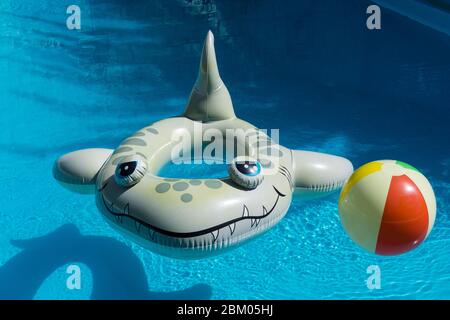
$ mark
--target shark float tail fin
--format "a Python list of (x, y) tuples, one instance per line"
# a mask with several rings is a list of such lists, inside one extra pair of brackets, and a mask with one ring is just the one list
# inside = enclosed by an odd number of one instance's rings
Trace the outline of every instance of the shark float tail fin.
[(219, 74), (214, 45), (214, 36), (210, 30), (206, 37), (203, 49), (198, 76), (197, 80), (193, 88), (185, 111), (184, 116), (193, 120), (205, 122), (224, 120), (236, 117), (234, 111), (230, 95)]

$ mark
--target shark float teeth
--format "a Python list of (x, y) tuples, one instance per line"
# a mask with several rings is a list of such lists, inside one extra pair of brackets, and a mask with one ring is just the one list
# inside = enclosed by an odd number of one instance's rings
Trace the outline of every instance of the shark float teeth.
[(128, 215), (129, 215), (129, 210), (130, 212), (129, 207), (129, 203), (127, 203), (124, 208), (123, 213), (123, 214)]
[(149, 228), (147, 230), (148, 235), (151, 240), (155, 240), (155, 231), (153, 229)]
[(213, 238), (213, 243), (215, 243), (219, 235), (219, 231), (221, 229), (219, 229), (217, 230), (216, 230), (212, 232), (211, 233), (211, 234)]
[(253, 218), (255, 219), (251, 219), (251, 227), (257, 227), (259, 224), (261, 220), (261, 218)]
[(246, 205), (243, 205), (243, 212), (242, 217), (248, 217), (249, 215), (249, 211)]
[(107, 203), (108, 206), (111, 211), (111, 212), (115, 212), (114, 209), (114, 205), (111, 201), (109, 204)]
[[(265, 206), (262, 206), (263, 210), (263, 215), (265, 218), (268, 214), (268, 212)], [(263, 218), (259, 219), (256, 226), (258, 226), (262, 219)]]
[(230, 233), (232, 236), (234, 232), (236, 227), (236, 222), (233, 223), (229, 225), (228, 226), (230, 230)]
[[(249, 217), (249, 210), (247, 206), (245, 205), (243, 205), (243, 212), (242, 217)], [(250, 219), (251, 223), (251, 227), (255, 226), (257, 222), (258, 219), (254, 218), (252, 218)]]
[(260, 218), (252, 218), (251, 221), (251, 227), (258, 227), (261, 221), (267, 214), (267, 210), (265, 206), (262, 206), (262, 217)]
[[(263, 211), (263, 215), (264, 217), (266, 216), (268, 211), (267, 210), (265, 206), (262, 206)], [(256, 227), (258, 227), (260, 223), (263, 218), (260, 218), (256, 223)]]
[[(120, 223), (121, 224), (123, 223), (123, 219), (121, 218), (124, 218), (120, 215), (118, 215), (114, 214), (114, 215), (116, 222)], [(114, 206), (113, 202), (108, 203), (110, 204), (107, 203), (108, 206), (111, 212), (115, 212), (114, 207)]]
[(122, 224), (123, 221), (122, 216), (120, 216), (116, 215), (115, 218), (115, 219), (118, 223)]
[(138, 232), (136, 233), (139, 233), (142, 225), (138, 222), (136, 221), (134, 221), (136, 231)]

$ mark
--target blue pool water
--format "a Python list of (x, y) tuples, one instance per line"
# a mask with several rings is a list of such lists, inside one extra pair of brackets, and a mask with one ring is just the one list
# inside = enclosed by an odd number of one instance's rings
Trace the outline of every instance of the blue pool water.
[[(382, 30), (370, 31), (365, 27), (368, 1), (282, 1), (150, 1), (78, 0), (82, 13), (82, 29), (69, 31), (66, 27), (66, 1), (1, 0), (0, 8), (0, 298), (71, 299), (107, 298), (320, 299), (386, 298), (391, 299), (450, 299), (450, 125), (450, 31), (445, 23), (450, 16), (448, 1), (404, 1), (404, 8), (395, 1), (375, 1), (382, 4)], [(123, 138), (153, 121), (181, 113), (195, 78), (203, 39), (208, 29), (214, 31), (221, 74), (232, 95), (237, 115), (263, 128), (280, 128), (280, 141), (289, 147), (334, 153), (350, 158), (356, 167), (375, 159), (398, 159), (411, 163), (429, 177), (437, 196), (438, 210), (435, 226), (429, 238), (416, 250), (398, 257), (380, 257), (366, 253), (357, 247), (343, 231), (337, 211), (337, 195), (305, 203), (294, 201), (286, 217), (268, 233), (229, 253), (197, 261), (173, 260), (146, 251), (115, 232), (104, 222), (96, 208), (93, 197), (74, 194), (60, 187), (52, 178), (51, 169), (54, 161), (60, 154), (87, 147), (115, 148)], [(369, 290), (365, 285), (368, 265), (378, 265), (381, 270), (381, 290)], [(68, 290), (66, 267), (74, 264), (81, 268), (81, 290)]]

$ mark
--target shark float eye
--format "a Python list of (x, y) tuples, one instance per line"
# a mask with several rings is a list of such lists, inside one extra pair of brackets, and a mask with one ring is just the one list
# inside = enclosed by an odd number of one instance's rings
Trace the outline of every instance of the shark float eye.
[(124, 187), (129, 187), (134, 185), (140, 181), (144, 176), (147, 170), (147, 165), (146, 160), (142, 157), (138, 155), (133, 155), (124, 158), (117, 166), (115, 172), (115, 181), (120, 185)]
[(247, 157), (236, 157), (228, 166), (228, 171), (230, 176), (232, 180), (240, 186), (249, 189), (255, 189), (263, 180), (262, 169), (261, 165), (257, 160)]

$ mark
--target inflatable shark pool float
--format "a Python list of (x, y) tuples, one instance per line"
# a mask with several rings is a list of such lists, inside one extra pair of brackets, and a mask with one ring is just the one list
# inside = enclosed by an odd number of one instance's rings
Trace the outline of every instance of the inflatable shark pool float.
[[(116, 150), (104, 149), (84, 149), (64, 155), (57, 160), (54, 167), (54, 176), (63, 185), (75, 191), (95, 193), (97, 206), (109, 223), (118, 230), (132, 237), (136, 242), (160, 254), (180, 258), (196, 258), (220, 252), (227, 248), (231, 248), (266, 231), (280, 221), (287, 212), (294, 194), (301, 196), (321, 196), (340, 189), (353, 170), (351, 162), (341, 157), (308, 151), (292, 150), (276, 143), (267, 135), (250, 124), (236, 117), (228, 90), (219, 75), (212, 32), (208, 32), (203, 48), (198, 77), (190, 96), (185, 112), (180, 116), (164, 119), (142, 129), (123, 141)], [(158, 174), (161, 168), (173, 159), (173, 150), (180, 141), (173, 139), (174, 134), (195, 135), (195, 130), (206, 132), (211, 129), (222, 134), (226, 144), (225, 131), (230, 130), (244, 130), (248, 134), (243, 138), (232, 137), (243, 148), (232, 148), (231, 161), (227, 162), (229, 176), (219, 179), (166, 178)], [(239, 153), (236, 149), (244, 150)]]

